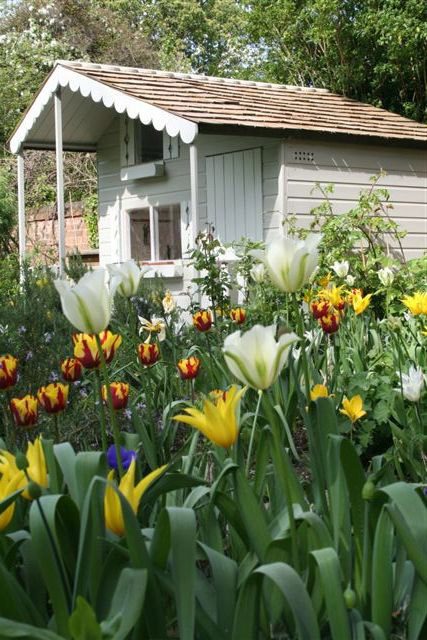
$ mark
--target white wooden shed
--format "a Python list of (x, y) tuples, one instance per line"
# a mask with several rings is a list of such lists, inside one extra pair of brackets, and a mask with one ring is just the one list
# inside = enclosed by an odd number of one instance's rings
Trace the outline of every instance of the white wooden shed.
[(268, 240), (281, 231), (283, 218), (295, 213), (303, 223), (308, 223), (311, 209), (322, 201), (313, 188), (316, 183), (336, 185), (332, 200), (337, 214), (350, 208), (373, 174), (387, 172), (380, 184), (389, 190), (394, 207), (392, 216), (409, 232), (402, 242), (408, 258), (421, 256), (427, 249), (427, 126), (386, 111), (324, 90), (79, 62), (58, 61), (10, 138), (10, 150), (18, 156), (20, 256), (25, 253), (24, 149), (56, 149), (60, 259), (64, 258), (62, 150), (96, 151), (98, 165), (100, 264), (125, 261), (130, 258), (152, 263), (153, 270), (169, 279), (168, 286), (177, 293), (187, 285), (185, 253), (192, 245), (196, 234), (210, 222), (224, 243), (245, 237)]

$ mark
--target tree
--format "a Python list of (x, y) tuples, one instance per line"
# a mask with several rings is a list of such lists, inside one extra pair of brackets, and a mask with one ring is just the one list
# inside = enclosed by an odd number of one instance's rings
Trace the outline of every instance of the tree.
[(420, 121), (427, 120), (427, 3), (415, 0), (246, 0), (248, 27), (252, 40), (264, 49), (265, 61), (260, 70), (265, 79), (292, 84), (324, 87), (350, 97), (382, 107)]

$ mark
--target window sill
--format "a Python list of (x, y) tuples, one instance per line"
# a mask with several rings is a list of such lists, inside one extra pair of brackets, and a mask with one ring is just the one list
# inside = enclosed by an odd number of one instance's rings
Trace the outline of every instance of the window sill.
[(139, 179), (145, 179), (163, 176), (165, 172), (164, 161), (155, 161), (122, 168), (120, 172), (120, 177), (121, 181), (129, 181)]
[(183, 269), (182, 260), (177, 260), (175, 261), (169, 261), (147, 262), (142, 263), (142, 267), (149, 267), (150, 269), (145, 275), (144, 273), (144, 278), (148, 279), (160, 276), (164, 278), (179, 278), (183, 276)]

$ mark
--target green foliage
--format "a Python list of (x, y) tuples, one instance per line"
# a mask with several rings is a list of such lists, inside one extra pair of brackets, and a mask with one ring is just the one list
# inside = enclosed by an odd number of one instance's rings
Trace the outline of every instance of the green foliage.
[(8, 168), (0, 166), (0, 258), (4, 257), (11, 251), (16, 248), (16, 241), (14, 233), (14, 229), (17, 221), (16, 210), (17, 206), (16, 197), (14, 190), (10, 172)]
[(98, 219), (98, 194), (92, 194), (83, 199), (84, 215), (84, 221), (87, 229), (90, 248), (98, 248), (99, 244)]

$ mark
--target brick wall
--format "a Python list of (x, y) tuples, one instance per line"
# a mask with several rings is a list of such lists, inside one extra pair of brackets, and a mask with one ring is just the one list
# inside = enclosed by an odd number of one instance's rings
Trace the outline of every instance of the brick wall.
[[(26, 211), (26, 243), (27, 253), (36, 252), (54, 260), (58, 257), (58, 225), (56, 205), (51, 205), (34, 210)], [(90, 247), (86, 225), (83, 218), (83, 208), (81, 202), (65, 204), (65, 244), (67, 253), (78, 251), (88, 263), (94, 264), (98, 263), (98, 250)]]

